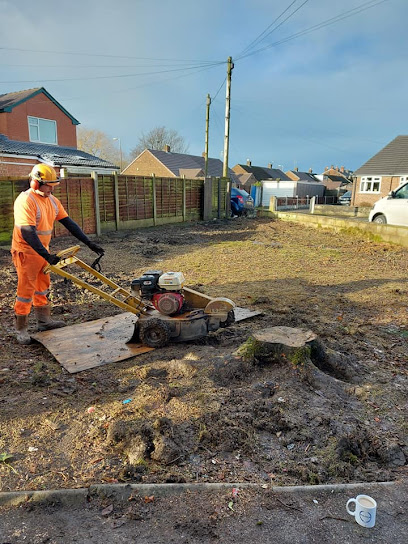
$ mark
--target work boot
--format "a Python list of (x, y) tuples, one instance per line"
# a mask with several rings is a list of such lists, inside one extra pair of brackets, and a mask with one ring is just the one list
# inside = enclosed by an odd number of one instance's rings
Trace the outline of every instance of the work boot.
[(22, 345), (27, 345), (31, 343), (31, 338), (27, 331), (28, 325), (29, 315), (19, 315), (15, 314), (15, 324), (16, 338), (18, 343)]
[(63, 327), (66, 325), (64, 321), (53, 320), (51, 317), (51, 305), (43, 305), (45, 306), (34, 307), (34, 311), (37, 321), (37, 331), (43, 331), (50, 330)]

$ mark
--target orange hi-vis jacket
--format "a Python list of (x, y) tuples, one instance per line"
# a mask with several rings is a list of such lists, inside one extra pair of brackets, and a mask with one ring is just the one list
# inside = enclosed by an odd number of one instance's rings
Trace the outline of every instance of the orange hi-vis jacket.
[(21, 226), (35, 226), (37, 234), (44, 247), (48, 250), (55, 221), (63, 219), (68, 216), (68, 214), (58, 199), (52, 195), (48, 197), (43, 197), (30, 188), (26, 191), (21, 193), (16, 199), (14, 205), (14, 221), (15, 221), (12, 240), (12, 251), (23, 252), (27, 254), (31, 254), (38, 255), (35, 251), (22, 237), (21, 230)]

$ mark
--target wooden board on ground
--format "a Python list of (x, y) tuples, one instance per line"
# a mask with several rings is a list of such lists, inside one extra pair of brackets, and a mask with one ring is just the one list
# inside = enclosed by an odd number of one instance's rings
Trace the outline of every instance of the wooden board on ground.
[(63, 367), (70, 373), (75, 373), (110, 363), (117, 362), (148, 352), (154, 349), (140, 344), (126, 344), (133, 334), (136, 317), (133, 313), (124, 313), (110, 317), (53, 330), (36, 333), (31, 336), (46, 347)]
[(234, 312), (235, 316), (235, 320), (236, 322), (244, 320), (261, 314), (263, 313), (259, 311), (255, 311), (247, 309), (248, 308), (235, 307)]
[[(68, 372), (74, 373), (111, 363), (117, 362), (146, 353), (154, 349), (140, 344), (127, 344), (126, 342), (132, 337), (135, 323), (137, 318), (134, 314), (127, 312), (113, 316), (49, 331), (39, 332), (32, 335), (34, 339), (44, 345)], [(253, 311), (243, 308), (235, 307), (236, 322), (261, 314), (261, 312)]]

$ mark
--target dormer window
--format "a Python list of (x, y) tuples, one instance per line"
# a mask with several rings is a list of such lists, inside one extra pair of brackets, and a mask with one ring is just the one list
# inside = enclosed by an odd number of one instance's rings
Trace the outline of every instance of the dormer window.
[(31, 142), (35, 142), (49, 144), (57, 144), (57, 126), (56, 121), (50, 120), (34, 117), (28, 116), (29, 134), (29, 138)]

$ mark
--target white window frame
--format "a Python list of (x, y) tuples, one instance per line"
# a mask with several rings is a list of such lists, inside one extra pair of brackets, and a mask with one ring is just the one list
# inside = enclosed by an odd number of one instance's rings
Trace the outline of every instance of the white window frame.
[(360, 186), (359, 191), (360, 193), (381, 194), (381, 186), (382, 176), (363, 176), (360, 181)]
[[(55, 120), (46, 119), (44, 118), (40, 118), (32, 116), (28, 116), (28, 121), (29, 137), (30, 141), (34, 142), (47, 144), (50, 145), (58, 145), (57, 132), (57, 124)], [(41, 139), (40, 122), (40, 121), (44, 121), (55, 124), (54, 125), (55, 137), (55, 141), (53, 142), (45, 141)], [(34, 139), (31, 138), (30, 128), (31, 126), (35, 126), (38, 130), (39, 138), (38, 140)]]

